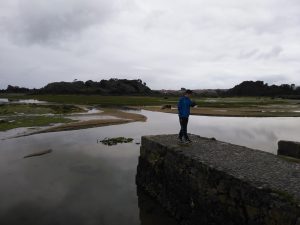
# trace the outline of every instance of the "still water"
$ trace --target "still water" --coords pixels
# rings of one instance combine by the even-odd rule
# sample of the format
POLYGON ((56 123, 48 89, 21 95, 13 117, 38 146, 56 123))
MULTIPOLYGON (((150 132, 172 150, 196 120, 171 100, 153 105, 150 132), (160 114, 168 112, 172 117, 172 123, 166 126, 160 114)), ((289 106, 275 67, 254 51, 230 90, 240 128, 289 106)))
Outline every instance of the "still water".
MULTIPOLYGON (((137 225, 173 225, 177 223, 146 196, 137 193, 135 182, 136 169, 139 153, 139 143, 141 135, 177 133, 179 128, 177 115, 146 111, 142 111, 148 118, 147 122, 138 122, 122 125, 118 125, 73 131, 40 134, 13 139, 4 140, 0 141, 0 177, 1 181, 0 190, 0 225, 59 224, 114 225, 124 224, 137 225), (107 137, 118 137, 116 136, 133 137, 135 142, 113 146, 105 146, 97 141, 107 137), (23 159, 26 154, 50 148, 54 151, 50 154, 38 157, 23 159)), ((278 139, 298 140, 300 131, 300 118, 235 118, 191 116, 189 124, 189 132, 216 139, 250 147, 273 153, 276 153, 276 147, 278 139)))
POLYGON ((32 103, 39 104, 43 104, 48 102, 44 101, 40 101, 35 99, 12 99, 12 100, 5 98, 0 98, 0 104, 3 103, 25 103, 30 104, 28 103, 34 104, 32 103))

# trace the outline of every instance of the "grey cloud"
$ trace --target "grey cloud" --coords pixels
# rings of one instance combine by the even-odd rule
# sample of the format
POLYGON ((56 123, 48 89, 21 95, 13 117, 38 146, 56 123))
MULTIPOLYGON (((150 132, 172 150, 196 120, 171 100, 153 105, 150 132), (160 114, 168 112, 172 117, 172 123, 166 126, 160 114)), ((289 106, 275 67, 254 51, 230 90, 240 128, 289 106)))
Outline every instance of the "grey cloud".
POLYGON ((262 80, 266 82, 266 83, 273 84, 277 84, 288 83, 288 79, 287 79, 286 75, 280 74, 272 74, 268 75, 263 75, 257 76, 257 80, 262 80))
POLYGON ((300 55, 299 42, 297 38, 300 34, 300 0, 290 0, 288 4, 283 0, 229 0, 225 1, 215 0, 191 0, 187 2, 180 0, 139 0, 10 0, 0 2, 0 88, 5 88, 9 84, 32 87, 41 87, 49 82, 65 80, 70 82, 74 79, 89 80, 87 79, 99 80, 117 76, 121 78, 141 78, 153 89, 174 89, 182 87, 197 88, 229 88, 244 80, 264 80, 270 83, 279 82, 300 84, 299 70, 300 66, 299 59, 300 55))
POLYGON ((283 50, 284 49, 280 46, 274 46, 270 51, 262 53, 258 55, 258 59, 268 59, 272 58, 277 57, 280 55, 283 50))
POLYGON ((160 23, 161 16, 162 18, 166 13, 165 11, 161 10, 154 10, 147 14, 147 15, 144 20, 145 22, 144 27, 147 31, 147 29, 155 28, 156 25, 160 23))
POLYGON ((260 59, 268 60, 269 59, 278 57, 282 52, 283 50, 284 49, 280 46, 273 46, 270 50, 266 51, 263 52, 258 49, 254 49, 249 51, 241 51, 238 58, 243 59, 255 58, 260 59))
POLYGON ((257 49, 252 49, 254 50, 246 51, 241 51, 239 55, 239 58, 243 59, 247 59, 250 58, 258 53, 260 51, 257 49))
POLYGON ((41 43, 55 42, 73 35, 78 35, 83 31, 93 25, 97 24, 101 24, 108 20, 117 9, 114 1, 110 1, 100 0, 102 1, 90 0, 83 1, 77 0, 66 0, 62 1, 56 0, 47 1, 43 0, 27 0, 25 1, 19 1, 17 5, 16 4, 15 14, 6 20, 6 26, 12 37, 19 42, 23 41, 30 44, 41 43))

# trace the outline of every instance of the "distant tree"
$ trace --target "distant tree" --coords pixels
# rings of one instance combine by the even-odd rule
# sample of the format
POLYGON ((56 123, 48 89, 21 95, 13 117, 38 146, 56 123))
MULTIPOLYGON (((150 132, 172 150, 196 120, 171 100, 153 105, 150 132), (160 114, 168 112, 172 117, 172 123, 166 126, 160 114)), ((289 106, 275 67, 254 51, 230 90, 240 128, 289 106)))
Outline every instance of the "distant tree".
POLYGON ((226 95, 233 96, 269 96, 273 97, 283 95, 291 95, 296 94, 295 88, 293 85, 285 84, 279 85, 281 86, 273 85, 269 86, 262 81, 245 81, 240 84, 235 86, 234 88, 230 89, 226 92, 226 95))
POLYGON ((151 89, 145 85, 142 81, 136 80, 119 79, 115 78, 112 78, 108 80, 101 80, 100 82, 96 82, 91 80, 86 81, 86 82, 75 80, 72 82, 58 82, 50 83, 44 87, 39 90, 38 89, 38 93, 64 94, 104 94, 123 95, 144 94, 148 94, 152 93, 151 89))
POLYGON ((16 86, 8 85, 6 91, 4 92, 11 93, 26 93, 30 92, 30 89, 22 87, 16 86))

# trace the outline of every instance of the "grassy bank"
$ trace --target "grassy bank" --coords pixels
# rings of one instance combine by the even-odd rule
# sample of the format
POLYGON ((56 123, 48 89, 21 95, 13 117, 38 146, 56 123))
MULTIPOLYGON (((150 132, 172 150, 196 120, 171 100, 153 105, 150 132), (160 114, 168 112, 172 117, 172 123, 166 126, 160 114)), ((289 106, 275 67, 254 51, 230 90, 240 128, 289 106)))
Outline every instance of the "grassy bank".
MULTIPOLYGON (((178 100, 178 97, 168 97, 166 98, 162 96, 161 97, 149 96, 111 96, 89 95, 35 95, 13 94, 0 94, 0 98, 17 99, 33 99, 57 103, 72 104, 94 105, 111 106, 157 106, 167 104, 176 104, 178 100)), ((202 107, 224 108, 241 107, 254 107, 258 105, 283 104, 289 104, 295 102, 300 102, 296 100, 278 99, 274 99, 266 97, 244 97, 216 98, 204 98, 194 97, 193 99, 202 107)))
MULTIPOLYGON (((192 115, 213 116, 234 117, 300 117, 300 109, 299 112, 290 111, 286 110, 282 111, 282 109, 276 108, 267 109, 263 108, 241 108, 243 107, 237 108, 217 108, 202 107, 198 108, 194 108, 190 110, 192 115)), ((160 107, 146 106, 142 108, 146 110, 161 112, 177 114, 178 112, 176 108, 168 109, 161 109, 160 107)))
POLYGON ((0 131, 4 131, 20 127, 33 127, 44 126, 53 124, 58 123, 62 123, 62 125, 51 127, 47 129, 37 132, 49 132, 81 129, 95 127, 104 126, 127 123, 137 121, 146 121, 146 117, 140 114, 130 113, 118 110, 117 109, 103 108, 101 113, 98 113, 99 116, 104 115, 113 116, 116 118, 110 119, 93 119, 86 121, 75 121, 71 119, 63 117, 69 114, 74 113, 85 112, 86 107, 74 105, 68 104, 46 104, 33 104, 13 103, 11 102, 7 104, 0 104, 0 131))
MULTIPOLYGON (((278 116, 282 117, 289 116, 297 117, 300 116, 300 100, 277 99, 266 97, 246 97, 214 98, 200 98, 194 97, 193 100, 195 100, 199 107, 192 110, 193 115, 224 116, 243 116, 266 117, 274 117, 278 116)), ((11 95, 5 94, 7 95, 0 95, 0 98, 19 99, 35 99, 39 100, 65 104, 93 105, 106 107, 123 106, 132 106, 145 109, 164 112, 177 113, 176 109, 170 110, 172 109, 162 110, 160 109, 162 105, 170 105, 175 109, 179 98, 177 97, 162 97, 138 96, 115 96, 85 95, 11 95)))
POLYGON ((31 116, 23 117, 17 116, 19 117, 10 117, 5 119, 1 119, 0 122, 0 131, 4 131, 16 128, 23 127, 30 127, 45 126, 50 125, 56 123, 65 123, 70 122, 73 120, 66 118, 61 117, 43 116, 31 116))
POLYGON ((16 128, 23 127, 32 127, 45 126, 57 123, 65 123, 70 122, 73 120, 64 117, 61 115, 65 114, 85 111, 81 108, 73 105, 51 105, 29 104, 19 104, 11 103, 9 104, 0 104, 0 131, 4 131, 16 128), (46 115, 51 114, 53 115, 46 115))
POLYGON ((116 109, 103 109, 103 112, 98 115, 105 115, 114 116, 117 118, 115 119, 96 119, 85 121, 79 121, 66 123, 58 126, 52 127, 49 128, 44 130, 35 132, 30 134, 46 133, 49 132, 55 132, 72 130, 76 130, 89 128, 106 126, 122 124, 133 122, 145 122, 147 119, 144 115, 133 113, 124 112, 116 109))
MULTIPOLYGON (((154 105, 158 105, 163 103, 167 103, 169 101, 164 101, 164 99, 159 97, 139 96, 111 96, 89 95, 30 95, 4 94, 0 94, 0 98, 7 98, 11 100, 18 99, 34 99, 42 101, 55 102, 53 103, 76 104, 91 105, 114 106, 133 106, 154 105)), ((176 100, 176 98, 173 99, 176 100)))
POLYGON ((8 104, 0 104, 0 114, 1 116, 5 115, 26 114, 50 114, 48 113, 55 114, 66 114, 71 113, 84 112, 85 111, 81 108, 73 105, 51 105, 31 104, 17 104, 12 103, 8 104))

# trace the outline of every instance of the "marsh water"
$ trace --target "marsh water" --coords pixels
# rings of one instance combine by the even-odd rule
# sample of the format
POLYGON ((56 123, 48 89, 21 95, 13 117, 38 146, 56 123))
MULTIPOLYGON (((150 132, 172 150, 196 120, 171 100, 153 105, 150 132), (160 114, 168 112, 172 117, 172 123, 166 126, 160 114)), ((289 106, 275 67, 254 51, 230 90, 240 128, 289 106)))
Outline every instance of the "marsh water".
MULTIPOLYGON (((140 111, 148 117, 147 122, 139 122, 95 128, 71 131, 41 134, 0 141, 0 225, 29 224, 59 224, 117 225, 121 224, 142 225, 172 225, 177 223, 149 198, 137 192, 135 177, 139 153, 141 135, 177 133, 179 128, 177 115, 146 111, 140 111), (112 146, 104 146, 98 141, 108 137, 117 137, 119 136, 134 138, 134 142, 112 146), (22 158, 27 154, 46 149, 53 149, 52 153, 38 157, 28 158, 22 158)), ((219 140, 258 149, 272 153, 276 153, 277 141, 281 139, 298 140, 300 129, 300 118, 244 118, 222 117, 191 116, 188 129, 192 133, 208 137, 214 137, 219 140)))

